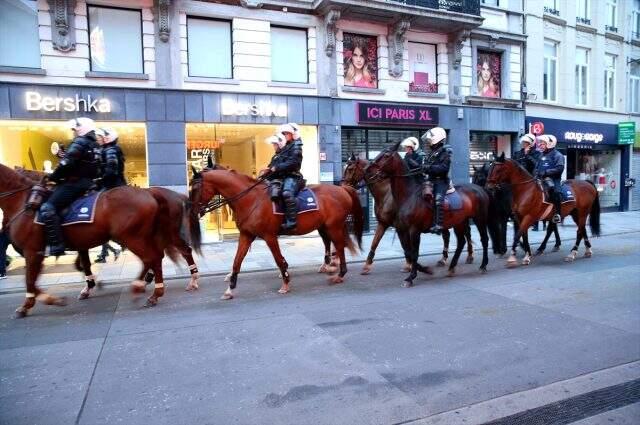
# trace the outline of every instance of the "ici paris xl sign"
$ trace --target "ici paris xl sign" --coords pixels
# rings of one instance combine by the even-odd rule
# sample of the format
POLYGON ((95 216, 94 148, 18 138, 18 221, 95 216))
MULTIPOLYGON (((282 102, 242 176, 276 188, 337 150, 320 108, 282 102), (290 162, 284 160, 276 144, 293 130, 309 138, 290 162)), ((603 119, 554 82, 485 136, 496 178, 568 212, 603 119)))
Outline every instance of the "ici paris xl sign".
POLYGON ((111 112, 111 102, 105 98, 93 98, 90 94, 83 98, 77 94, 73 97, 62 97, 42 96, 39 92, 31 91, 27 91, 25 95, 26 110, 31 111, 38 111, 57 112, 61 111, 70 112, 90 112, 107 113, 111 112))

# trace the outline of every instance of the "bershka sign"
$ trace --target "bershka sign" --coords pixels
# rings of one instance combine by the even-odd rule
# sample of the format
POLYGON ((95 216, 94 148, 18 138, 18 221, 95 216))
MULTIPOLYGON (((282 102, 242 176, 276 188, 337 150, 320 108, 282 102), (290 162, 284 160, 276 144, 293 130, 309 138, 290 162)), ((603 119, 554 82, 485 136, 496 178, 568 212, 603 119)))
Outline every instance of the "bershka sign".
POLYGON ((70 112, 86 112, 111 113, 111 102, 105 98, 93 98, 90 94, 83 98, 77 94, 73 97, 58 97, 44 96, 37 92, 28 90, 25 94, 25 103, 27 111, 38 111, 57 112, 61 111, 70 112))
POLYGON ((434 125, 438 123, 438 108, 414 105, 394 105, 374 103, 358 103, 357 107, 358 117, 358 123, 365 124, 408 124, 430 126, 434 125))
POLYGON ((604 138, 603 134, 599 133, 586 133, 571 131, 566 131, 564 135, 565 140, 581 142, 585 141, 587 142, 598 143, 602 142, 604 138))
POLYGON ((255 104, 241 102, 231 99, 225 99, 223 98, 221 102, 222 115, 229 116, 229 115, 238 116, 247 116, 280 117, 287 117, 287 107, 286 103, 278 104, 268 101, 259 102, 255 104))

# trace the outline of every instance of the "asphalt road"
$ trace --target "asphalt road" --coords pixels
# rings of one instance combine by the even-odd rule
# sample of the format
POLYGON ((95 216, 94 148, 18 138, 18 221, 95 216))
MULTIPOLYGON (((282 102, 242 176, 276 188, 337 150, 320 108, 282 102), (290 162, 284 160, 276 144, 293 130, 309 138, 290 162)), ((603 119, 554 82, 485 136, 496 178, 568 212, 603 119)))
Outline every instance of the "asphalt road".
MULTIPOLYGON (((377 262, 371 276, 359 276, 360 264, 352 265, 345 284, 328 287, 326 278, 310 268, 292 269, 293 291, 285 296, 276 293, 280 283, 273 271, 240 274, 236 300, 219 301, 226 284, 219 278, 204 278, 197 294, 182 291, 187 280, 168 281, 168 291, 155 309, 142 308, 144 298, 133 299, 126 286, 109 286, 87 301, 73 300, 78 288, 64 289, 73 301, 65 308, 37 305, 30 317, 17 321, 10 316, 22 300, 22 295, 0 296, 0 424, 315 424, 476 423, 521 423, 523 416, 543 421, 526 423, 635 424, 640 422, 640 232, 593 239, 594 257, 564 264, 562 252, 535 258, 531 266, 506 269, 503 260, 490 259, 489 273, 481 275, 476 265, 461 265, 456 278, 446 278, 442 268, 433 276, 420 275, 414 288, 400 288, 403 275, 398 260, 377 262)), ((425 257, 423 263, 434 263, 437 257, 425 257)))

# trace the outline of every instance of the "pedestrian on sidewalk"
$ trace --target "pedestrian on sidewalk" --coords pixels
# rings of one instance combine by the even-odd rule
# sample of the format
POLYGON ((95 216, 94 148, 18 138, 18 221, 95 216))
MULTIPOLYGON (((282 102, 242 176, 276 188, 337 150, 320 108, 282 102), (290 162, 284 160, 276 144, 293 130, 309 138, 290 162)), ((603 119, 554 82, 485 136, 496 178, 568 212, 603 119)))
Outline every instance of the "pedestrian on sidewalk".
POLYGON ((112 246, 107 242, 101 246, 101 252, 96 258, 95 263, 105 263, 110 251, 112 253, 114 258, 114 262, 117 261, 122 251, 119 249, 117 249, 112 246))
POLYGON ((3 228, 0 232, 0 279, 7 279, 6 272, 6 268, 8 264, 6 252, 9 244, 9 239, 7 233, 3 228))

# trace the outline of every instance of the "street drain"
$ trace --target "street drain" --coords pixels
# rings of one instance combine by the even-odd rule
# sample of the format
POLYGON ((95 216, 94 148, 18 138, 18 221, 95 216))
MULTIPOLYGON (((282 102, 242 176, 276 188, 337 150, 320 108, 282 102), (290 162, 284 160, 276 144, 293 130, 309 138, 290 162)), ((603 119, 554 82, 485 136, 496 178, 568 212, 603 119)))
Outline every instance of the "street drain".
POLYGON ((604 388, 518 413, 485 423, 482 425, 559 425, 568 424, 640 401, 640 379, 604 388))

